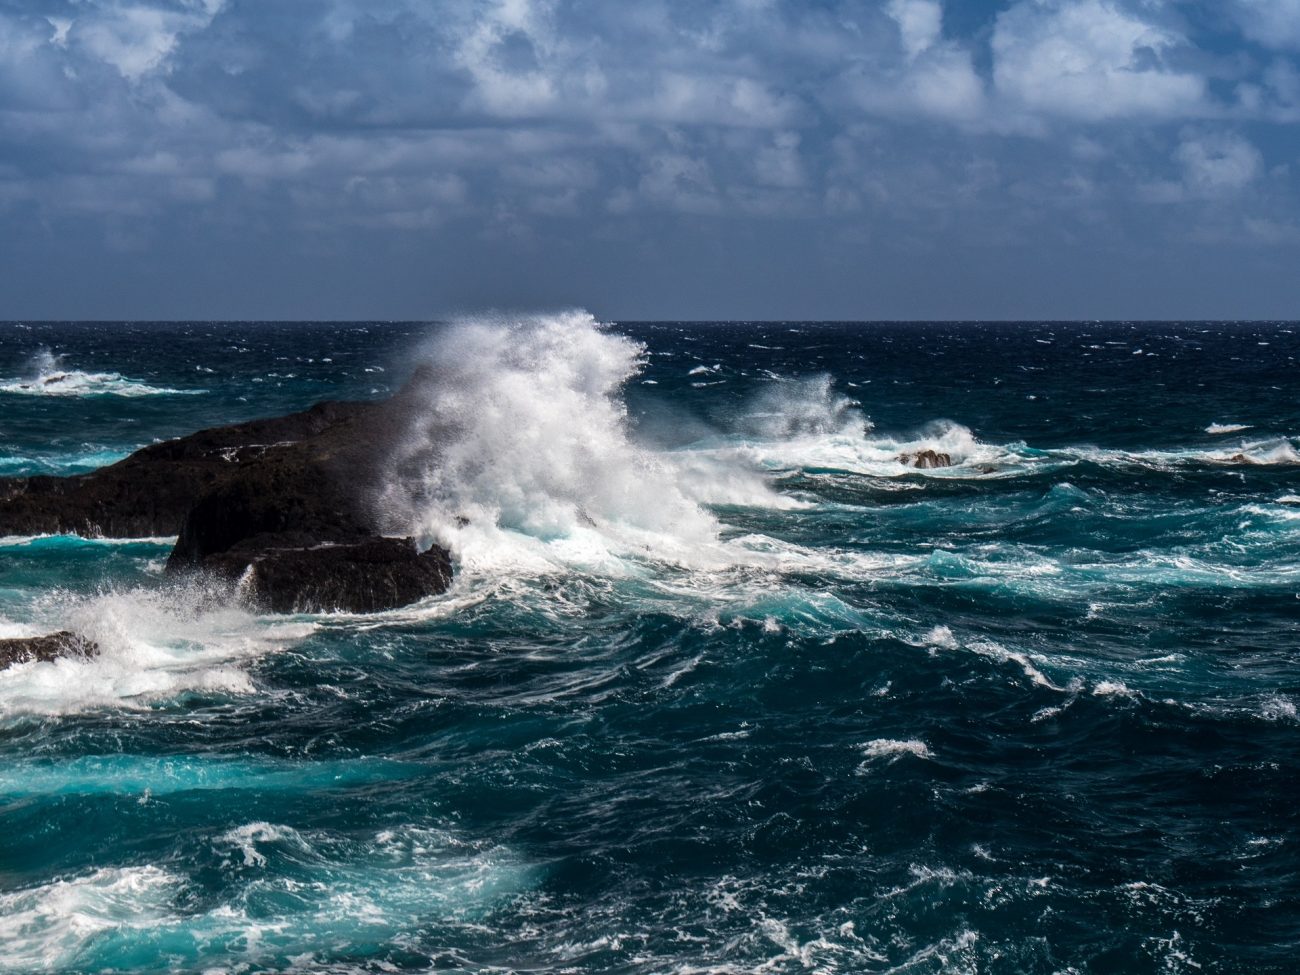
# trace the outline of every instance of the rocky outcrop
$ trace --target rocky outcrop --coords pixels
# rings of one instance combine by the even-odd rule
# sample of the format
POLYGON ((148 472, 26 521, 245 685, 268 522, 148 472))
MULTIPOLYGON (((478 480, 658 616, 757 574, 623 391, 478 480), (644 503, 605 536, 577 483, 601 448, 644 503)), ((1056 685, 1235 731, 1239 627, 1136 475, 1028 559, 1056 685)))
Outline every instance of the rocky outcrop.
POLYGON ((63 657, 76 657, 85 658, 98 654, 99 648, 95 643, 69 631, 60 631, 46 636, 23 638, 0 639, 0 669, 33 661, 50 661, 63 657))
POLYGON ((245 598, 262 608, 283 612, 329 610, 365 612, 395 607, 447 589, 451 576, 449 553, 441 549, 419 552, 413 539, 385 537, 374 503, 389 456, 422 400, 411 385, 391 399, 373 402, 324 402, 298 414, 211 429, 142 449, 116 464, 91 473, 68 478, 38 477, 0 480, 0 534, 72 533, 102 537, 179 536, 166 566, 169 575, 204 571, 238 583, 245 598))
POLYGON ((436 547, 421 553, 411 538, 371 537, 352 542, 293 546, 290 536, 259 536, 203 560, 202 567, 237 581, 241 597, 266 610, 283 613, 330 610, 364 613, 384 610, 412 603, 430 594, 445 591, 453 574, 448 553, 436 547))
POLYGON ((117 463, 89 473, 67 477, 42 476, 0 479, 0 536, 67 533, 103 537, 136 537, 176 535, 196 499, 211 489, 240 480, 263 461, 310 463, 336 468, 350 461, 373 463, 376 441, 380 446, 388 437, 374 437, 374 427, 385 427, 384 415, 401 409, 396 399, 377 403, 324 402, 300 413, 200 431, 185 437, 145 447, 117 463))
POLYGON ((904 465, 919 469, 927 469, 940 468, 952 466, 952 459, 948 453, 940 452, 928 448, 914 452, 905 452, 899 455, 898 460, 904 465))

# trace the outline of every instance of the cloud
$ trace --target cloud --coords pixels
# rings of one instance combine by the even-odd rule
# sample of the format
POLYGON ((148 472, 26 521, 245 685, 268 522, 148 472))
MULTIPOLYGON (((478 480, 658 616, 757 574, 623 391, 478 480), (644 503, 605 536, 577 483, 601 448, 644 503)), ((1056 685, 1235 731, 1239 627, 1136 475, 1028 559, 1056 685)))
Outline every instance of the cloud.
POLYGON ((1300 0, 1229 0, 1229 8, 1236 16, 1245 34, 1251 39, 1267 47, 1278 48, 1300 48, 1300 0))
POLYGON ((1259 227, 1300 225, 1294 181, 1270 174, 1294 159, 1294 125, 1300 121, 1300 76, 1286 47, 1286 5, 1233 0, 1225 18, 1193 17, 1191 0, 1004 0, 1000 6, 926 0, 654 0, 618 5, 559 0, 317 0, 261 4, 248 0, 0 0, 0 199, 11 241, 41 239, 86 249, 129 240, 139 255, 177 238, 219 251, 232 240, 282 256, 337 251, 364 265, 388 239, 405 252, 530 244, 534 254, 580 253, 579 269, 608 260, 617 240, 685 264, 689 242, 717 234, 712 253, 744 257, 768 234, 771 253, 798 246, 806 280, 826 272, 807 239, 920 253, 950 247, 1035 246, 1119 236, 1178 238, 1197 212, 1236 206, 1259 227))
POLYGON ((1171 28, 1158 26, 1107 0, 1023 0, 998 16, 991 43, 994 64, 993 77, 998 93, 1011 104, 1033 113, 1096 122, 1110 119, 1195 117, 1203 112, 1207 86, 1203 77, 1170 66, 1167 55, 1189 43, 1171 28))
POLYGON ((1184 182, 1190 191, 1201 196, 1213 197, 1237 193, 1258 178, 1263 168, 1263 159, 1257 148, 1242 136, 1229 132, 1190 132, 1185 134, 1173 157, 1182 166, 1184 182))
POLYGON ((50 42, 62 46, 71 43, 114 67, 127 79, 134 81, 146 74, 163 68, 182 34, 207 28, 225 0, 189 0, 178 4, 164 5, 122 3, 92 6, 78 17, 50 20, 55 31, 50 42))
POLYGON ((971 50, 963 44, 942 39, 943 6, 937 0, 892 0, 883 8, 896 31, 898 48, 852 64, 845 76, 850 99, 870 113, 899 119, 926 120, 937 119, 965 125, 985 124, 988 113, 984 83, 975 68, 971 50))
POLYGON ((898 25, 903 48, 909 58, 913 59, 933 47, 941 36, 943 9, 938 0, 890 0, 885 9, 898 25))

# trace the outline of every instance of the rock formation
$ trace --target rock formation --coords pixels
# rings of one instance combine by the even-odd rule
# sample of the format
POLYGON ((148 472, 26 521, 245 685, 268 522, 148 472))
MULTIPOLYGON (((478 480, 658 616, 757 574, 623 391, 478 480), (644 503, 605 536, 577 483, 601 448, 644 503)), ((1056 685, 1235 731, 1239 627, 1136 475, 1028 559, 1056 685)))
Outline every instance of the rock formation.
POLYGON ((920 469, 931 469, 953 466, 951 457, 948 453, 938 452, 928 448, 915 452, 905 452, 899 455, 898 461, 904 465, 920 469))
POLYGON ((0 669, 32 661, 50 661, 60 657, 87 657, 95 655, 99 652, 98 646, 85 638, 68 631, 60 631, 49 635, 37 637, 0 639, 0 669))
POLYGON ((396 607, 445 590, 451 579, 450 555, 439 547, 420 553, 413 539, 385 537, 373 504, 392 447, 421 403, 410 385, 391 399, 372 402, 323 402, 301 413, 216 428, 146 447, 116 464, 80 476, 0 479, 0 534, 72 533, 102 537, 179 536, 166 567, 170 576, 202 570, 239 584, 241 594, 256 606, 278 612, 333 610, 364 612, 396 607))

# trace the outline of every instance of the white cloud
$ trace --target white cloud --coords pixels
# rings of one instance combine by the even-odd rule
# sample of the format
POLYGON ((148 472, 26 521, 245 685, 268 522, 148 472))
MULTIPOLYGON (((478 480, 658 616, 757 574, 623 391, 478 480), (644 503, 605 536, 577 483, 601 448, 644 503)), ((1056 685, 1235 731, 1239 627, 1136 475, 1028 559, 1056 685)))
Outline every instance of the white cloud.
POLYGON ((1258 149, 1245 138, 1230 132, 1184 133, 1183 140, 1173 154, 1183 170, 1184 183, 1193 194, 1207 197, 1219 196, 1238 192, 1259 177, 1263 167, 1263 159, 1258 149))
POLYGON ((1147 22, 1107 0, 1022 0, 997 18, 992 41, 994 86, 1004 99, 1033 113, 1090 121, 1142 117, 1183 117, 1200 113, 1206 89, 1203 77, 1178 71, 1164 64, 1164 54, 1186 44, 1185 39, 1168 29, 1147 22))
POLYGON ((657 154, 649 159, 639 181, 635 193, 622 189, 612 197, 609 206, 612 212, 624 212, 647 204, 663 206, 682 212, 700 214, 713 214, 721 211, 721 203, 710 167, 706 160, 681 151, 669 151, 657 154))
POLYGON ((984 82, 975 69, 971 51, 959 43, 942 40, 942 5, 936 0, 890 0, 884 9, 898 29, 904 61, 893 64, 876 59, 852 70, 848 76, 849 88, 855 101, 871 112, 903 118, 941 119, 967 125, 984 124, 987 120, 987 104, 984 82))
POLYGON ((524 117, 538 115, 555 105, 559 95, 559 79, 548 63, 555 44, 549 23, 550 5, 540 0, 496 0, 476 22, 459 44, 457 59, 476 82, 476 97, 482 107, 494 114, 506 117, 524 117))
POLYGON ((942 7, 938 0, 890 0, 885 9, 898 25, 904 50, 911 59, 932 47, 939 39, 942 27, 942 7))
POLYGON ((646 97, 634 96, 624 103, 602 106, 600 114, 621 116, 624 120, 636 120, 678 125, 697 125, 704 124, 766 128, 790 125, 798 116, 801 110, 794 99, 773 93, 765 83, 751 78, 712 73, 691 74, 670 70, 661 73, 646 97))
POLYGON ((73 21, 67 18, 47 17, 46 19, 52 28, 53 32, 50 38, 50 43, 60 47, 65 46, 67 41, 67 35, 73 21))
POLYGON ((66 25, 54 22, 56 43, 65 43, 70 31, 77 42, 101 60, 113 66, 128 80, 135 80, 162 67, 176 46, 181 34, 207 27, 223 5, 223 0, 187 4, 183 10, 168 9, 145 5, 104 5, 96 7, 78 20, 66 25))
POLYGON ((794 132, 784 132, 776 135, 771 145, 762 148, 756 153, 754 168, 758 184, 765 186, 792 189, 804 186, 807 180, 802 160, 799 153, 800 137, 794 132))
POLYGON ((1279 48, 1289 48, 1300 47, 1300 0, 1233 0, 1231 6, 1247 36, 1265 46, 1279 48))
POLYGON ((901 79, 900 89, 905 101, 924 114, 948 119, 974 121, 985 113, 985 97, 984 84, 976 72, 968 53, 953 46, 929 49, 901 79))
POLYGON ((1246 91, 1255 97, 1242 97, 1243 104, 1255 113, 1282 123, 1292 123, 1300 121, 1300 71, 1288 60, 1279 58, 1266 68, 1262 75, 1262 85, 1246 87, 1246 91))
MULTIPOLYGON (((40 213, 185 213, 184 219, 255 223, 273 211, 290 226, 436 229, 459 217, 484 222, 506 212, 519 233, 539 214, 620 226, 611 215, 630 213, 743 215, 771 219, 829 214, 850 223, 937 227, 960 223, 961 209, 1000 208, 1027 224, 1055 206, 1103 221, 1117 199, 1201 203, 1264 187, 1260 150, 1227 130, 1182 128, 1212 115, 1281 124, 1300 116, 1300 81, 1285 55, 1237 68, 1238 102, 1210 102, 1204 79, 1179 66, 1196 60, 1192 44, 1162 20, 1171 0, 1021 0, 975 33, 946 14, 941 0, 840 0, 832 5, 783 0, 648 0, 620 10, 568 0, 445 0, 343 0, 287 5, 273 17, 254 4, 187 3, 183 0, 78 0, 67 19, 0 13, 0 124, 0 135, 19 164, 4 179, 0 200, 30 200, 40 213), (1006 132, 1052 137, 1003 141, 1006 132)), ((1268 192, 1287 193, 1286 180, 1273 180, 1268 192)))

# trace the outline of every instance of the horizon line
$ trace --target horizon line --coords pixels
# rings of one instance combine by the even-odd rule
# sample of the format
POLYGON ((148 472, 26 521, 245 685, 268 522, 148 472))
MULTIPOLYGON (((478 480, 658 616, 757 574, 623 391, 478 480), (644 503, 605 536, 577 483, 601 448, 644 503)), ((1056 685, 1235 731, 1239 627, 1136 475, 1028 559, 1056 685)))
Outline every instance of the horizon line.
MULTIPOLYGON (((1300 324, 1300 318, 1058 318, 791 318, 689 318, 605 317, 595 316, 601 324, 629 324, 774 325, 785 324, 856 324, 863 325, 896 324, 1047 324, 1057 325, 1102 324, 1300 324)), ((470 312, 465 316, 422 318, 83 318, 0 318, 0 325, 103 324, 156 325, 161 324, 242 324, 246 325, 375 324, 395 325, 412 324, 447 324, 475 314, 470 312)), ((547 314, 547 312, 521 312, 517 314, 547 314)))

